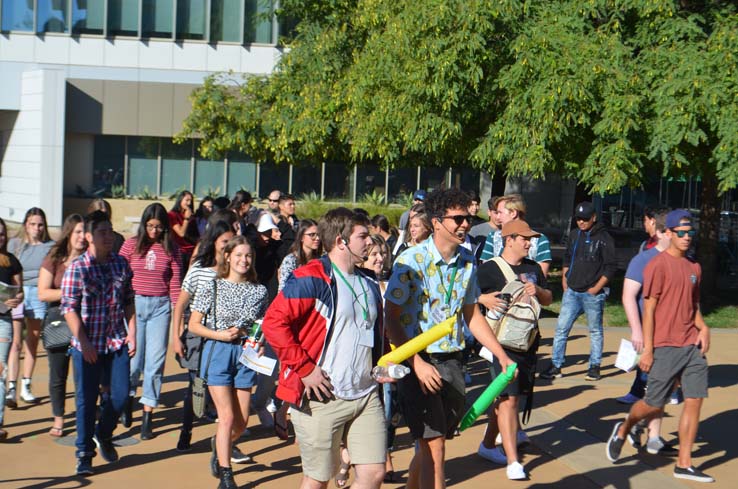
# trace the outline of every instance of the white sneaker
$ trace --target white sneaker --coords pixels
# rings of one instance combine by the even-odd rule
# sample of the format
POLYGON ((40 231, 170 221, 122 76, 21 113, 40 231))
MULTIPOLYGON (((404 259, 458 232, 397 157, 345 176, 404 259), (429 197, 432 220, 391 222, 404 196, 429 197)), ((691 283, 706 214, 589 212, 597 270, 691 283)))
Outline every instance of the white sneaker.
MULTIPOLYGON (((530 443, 530 439, 526 432, 520 429, 517 433, 517 443, 518 447, 526 445, 530 443)), ((499 432, 495 441, 497 445, 501 446, 502 442, 502 438, 499 432)))
POLYGON ((522 480, 527 479, 527 475, 523 467, 520 463, 516 461, 508 465, 507 464, 506 472, 508 479, 513 480, 522 480))
POLYGON ((274 422, 273 415, 269 412, 267 408, 263 408, 256 411, 256 413, 259 419, 262 426, 266 428, 274 428, 274 422))
POLYGON ((277 412, 278 409, 274 402, 274 399, 270 399, 269 403, 266 406, 266 411, 272 414, 276 412, 277 412))
POLYGON ((507 465, 507 459, 503 449, 500 447, 489 448, 485 447, 483 443, 481 443, 477 452, 479 456, 496 464, 503 465, 507 465))
POLYGON ((240 464, 247 463, 251 461, 251 457, 243 453, 237 446, 233 446, 232 449, 231 459, 231 463, 240 464))
POLYGON ((22 379, 21 391, 20 396, 23 401, 27 403, 36 403, 37 401, 36 397, 32 394, 31 389, 31 379, 22 379))

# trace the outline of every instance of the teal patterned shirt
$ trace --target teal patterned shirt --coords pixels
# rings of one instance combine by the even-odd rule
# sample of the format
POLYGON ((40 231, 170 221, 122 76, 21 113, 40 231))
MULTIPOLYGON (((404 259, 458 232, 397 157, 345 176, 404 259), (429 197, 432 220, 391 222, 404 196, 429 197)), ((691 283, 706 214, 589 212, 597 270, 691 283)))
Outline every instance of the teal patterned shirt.
POLYGON ((459 246, 456 255, 446 264, 436 247, 432 236, 425 241, 404 251, 396 260, 385 294, 385 299, 401 307, 400 322, 408 338, 412 338, 434 326, 438 321, 434 319, 432 311, 444 311, 445 318, 456 314, 457 320, 453 333, 433 343, 425 350, 429 353, 444 353, 460 351, 464 348, 463 320, 462 307, 466 304, 475 304, 480 293, 477 281, 477 269, 473 254, 465 248, 459 246), (451 296, 447 309, 443 309, 454 268, 458 269, 451 288, 451 296))

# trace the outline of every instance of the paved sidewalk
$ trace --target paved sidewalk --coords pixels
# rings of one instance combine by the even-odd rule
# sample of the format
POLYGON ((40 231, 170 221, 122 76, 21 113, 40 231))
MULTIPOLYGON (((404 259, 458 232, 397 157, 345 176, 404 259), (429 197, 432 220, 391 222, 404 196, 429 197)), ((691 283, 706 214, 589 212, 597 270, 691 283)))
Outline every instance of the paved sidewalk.
MULTIPOLYGON (((539 380, 536 387, 534 412, 526 429, 534 443, 523 452, 523 462, 532 479, 525 482, 508 482, 503 468, 479 458, 475 453, 484 431, 485 420, 479 419, 476 425, 448 443, 447 456, 448 486, 468 488, 507 488, 540 487, 568 489, 607 487, 634 489, 660 487, 683 488, 701 485, 672 478, 673 460, 636 452, 626 444, 621 462, 613 466, 604 456, 604 443, 615 421, 621 419, 628 409, 613 400, 627 392, 633 376, 618 371, 612 366, 620 339, 630 334, 626 328, 607 328, 602 380, 595 383, 584 381, 589 345, 586 328, 576 326, 572 331, 563 378, 552 383, 539 380)), ((162 408, 154 414, 154 440, 139 441, 140 410, 135 411, 132 429, 118 427, 120 462, 106 465, 99 456, 94 459, 96 474, 88 478, 74 477, 74 428, 72 382, 70 376, 66 424, 67 436, 61 440, 52 439, 47 433, 51 420, 47 386, 47 362, 42 353, 34 378, 34 392, 41 397, 41 404, 34 406, 23 404, 17 410, 6 410, 5 425, 11 437, 0 445, 0 488, 74 488, 81 487, 132 488, 169 487, 179 489, 216 487, 218 482, 208 474, 208 438, 214 431, 214 425, 203 423, 196 426, 193 436, 193 450, 185 455, 174 451, 178 436, 185 376, 173 360, 168 360, 162 408)), ((738 330, 714 330, 709 358, 710 366, 710 397, 703 406, 699 436, 694 452, 694 462, 719 481, 709 487, 722 488, 735 487, 732 477, 737 471, 738 410, 735 405, 738 394, 738 330)), ((252 464, 234 466, 236 482, 242 487, 285 488, 298 487, 301 478, 299 453, 296 445, 281 441, 257 424, 239 446, 255 460, 252 464)), ((403 487, 413 448, 406 429, 400 428, 393 458, 402 483, 385 485, 389 487, 403 487)), ((473 363, 473 382, 468 398, 472 401, 490 380, 484 361, 473 363)), ((538 370, 547 366, 555 320, 544 319, 542 329, 544 338, 538 370)), ((681 406, 668 406, 662 435, 668 440, 675 438, 681 406)), ((259 421, 254 415, 250 421, 254 424, 259 421)))

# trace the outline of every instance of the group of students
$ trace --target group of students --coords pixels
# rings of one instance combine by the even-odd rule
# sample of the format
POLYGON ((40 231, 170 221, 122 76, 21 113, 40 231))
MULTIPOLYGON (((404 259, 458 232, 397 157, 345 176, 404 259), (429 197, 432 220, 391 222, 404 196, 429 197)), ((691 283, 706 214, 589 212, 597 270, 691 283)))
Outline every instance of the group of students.
MULTIPOLYGON (((193 195, 184 191, 169 213, 158 203, 145 208, 137 235, 123 242, 112 229, 109 210, 101 202, 84 218, 75 214, 65 220, 61 239, 44 256, 36 292, 28 286, 26 264, 7 251, 4 223, 0 247, 0 281, 23 286, 23 292, 5 302, 8 312, 0 317, 0 346, 14 338, 8 315, 23 300, 40 323, 45 313, 34 309, 29 295, 56 305, 70 327, 77 410, 77 474, 91 474, 95 447, 108 463, 119 458, 111 437, 118 420, 130 427, 134 397, 142 374, 142 440, 154 437, 152 417, 159 400, 171 323, 176 356, 190 374, 177 450, 189 450, 193 423, 192 394, 196 377, 205 378, 219 423, 211 442, 210 471, 222 488, 236 487, 230 464, 249 460, 234 444, 245 430, 251 409, 283 439, 289 438, 287 410, 301 451, 304 487, 324 488, 333 477, 341 488, 354 467, 357 487, 376 487, 395 478, 390 452, 399 412, 417 443, 407 487, 445 487, 445 442, 454 436, 465 407, 465 353, 472 344, 488 349, 494 357, 489 371, 494 377, 515 362, 518 374, 489 412, 488 427, 477 454, 505 467, 509 479, 527 479, 517 449, 528 440, 518 423, 519 398, 532 398, 540 336, 536 329, 525 351, 500 345, 488 317, 500 317, 511 303, 499 294, 511 280, 521 282, 522 295, 545 306, 553 300, 546 278, 551 258, 549 240, 524 222, 525 204, 518 194, 489 200, 489 223, 477 219, 478 198, 456 189, 418 192, 398 237, 384 216, 370 217, 359 209, 334 208, 317 221, 297 219, 293 197, 273 191, 266 210, 257 208, 248 192, 240 191, 231 201, 205 201, 193 212, 193 195), (371 375, 379 356, 449 318, 456 318, 453 331, 406 361, 411 373, 400 379, 371 375), (279 359, 273 376, 258 375, 239 359, 246 344, 279 359), (275 406, 271 420, 264 412, 274 396, 275 406), (260 319, 264 341, 253 334, 260 319)), ((566 338, 575 318, 586 310, 592 296, 601 310, 613 269, 613 240, 595 232, 596 215, 591 203, 581 203, 574 212, 578 231, 565 256, 565 275, 574 296, 564 302, 573 308, 557 328, 554 362, 544 377, 559 378, 566 338)), ((61 436, 68 357, 66 347, 50 360, 50 389, 55 419, 50 435, 61 436)), ((593 334, 588 380, 598 380, 602 337, 593 334)), ((21 232, 34 246, 49 241, 46 233, 35 234, 27 216, 21 232)), ((0 349, 3 364, 8 349, 0 349)))

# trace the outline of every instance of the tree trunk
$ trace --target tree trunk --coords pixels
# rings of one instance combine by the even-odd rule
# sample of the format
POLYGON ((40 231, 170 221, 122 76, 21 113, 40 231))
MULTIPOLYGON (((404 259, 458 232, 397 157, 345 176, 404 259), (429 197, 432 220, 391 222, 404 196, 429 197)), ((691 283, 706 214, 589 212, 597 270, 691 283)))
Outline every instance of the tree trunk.
POLYGON ((718 235, 720 219, 720 205, 718 193, 718 182, 715 168, 707 162, 703 167, 702 176, 702 187, 698 241, 698 260, 702 268, 701 301, 707 307, 714 305, 719 301, 716 295, 717 290, 718 262, 718 235))

